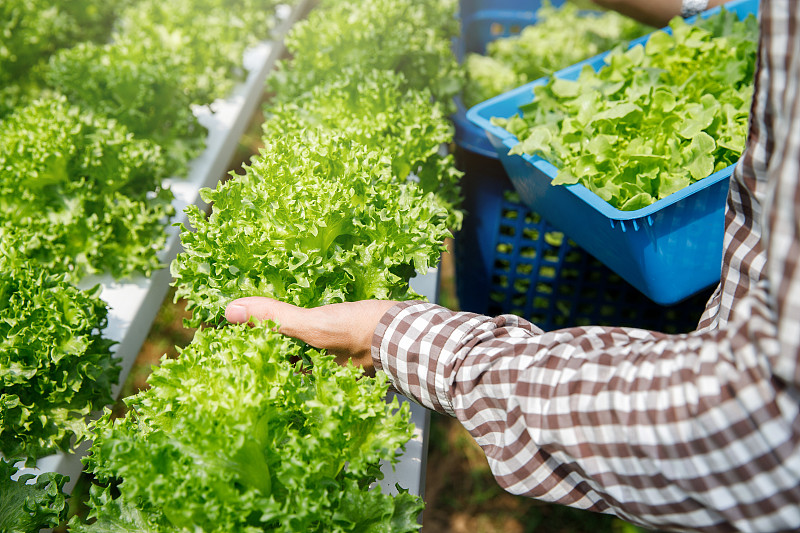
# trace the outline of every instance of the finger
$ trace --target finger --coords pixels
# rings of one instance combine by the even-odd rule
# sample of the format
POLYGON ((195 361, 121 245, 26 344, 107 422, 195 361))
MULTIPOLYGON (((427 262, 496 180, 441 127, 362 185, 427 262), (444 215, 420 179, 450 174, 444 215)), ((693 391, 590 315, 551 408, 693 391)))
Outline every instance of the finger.
POLYGON ((255 319, 260 321, 271 320, 279 324, 281 332, 290 335, 297 329, 297 324, 301 323, 303 314, 306 310, 284 302, 264 297, 243 297, 230 302, 226 308, 225 317, 230 323, 244 323, 255 319))
POLYGON ((262 297, 243 297, 228 303, 225 314, 228 322, 235 323, 270 320, 278 324, 278 332, 300 340, 318 348, 331 350, 336 353, 348 354, 351 344, 350 329, 352 329, 353 319, 347 311, 352 304, 337 304, 309 309, 299 307, 270 298, 262 297))
POLYGON ((243 323, 255 320, 272 320, 278 324, 280 333, 296 338, 316 348, 325 349, 342 358, 351 358, 356 364, 371 366, 371 343, 373 334, 379 320, 388 309, 396 303, 391 301, 366 301, 331 304, 308 309, 265 297, 244 297, 230 302, 226 309, 226 319, 233 323, 243 323))

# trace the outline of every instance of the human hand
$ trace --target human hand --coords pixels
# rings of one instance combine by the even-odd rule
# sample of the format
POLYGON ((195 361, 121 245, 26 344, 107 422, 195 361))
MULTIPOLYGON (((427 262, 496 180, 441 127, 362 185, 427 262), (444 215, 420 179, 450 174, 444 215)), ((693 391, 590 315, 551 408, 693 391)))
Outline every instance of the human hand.
POLYGON ((332 304, 307 309, 264 297, 247 297, 237 299, 228 304, 225 313, 226 319, 233 323, 244 323, 251 319, 262 320, 272 320, 278 324, 280 333, 300 340, 319 349, 325 349, 336 356, 339 363, 345 363, 349 358, 355 364, 371 370, 373 365, 371 353, 372 337, 381 318, 396 302, 392 301, 370 300, 332 304))

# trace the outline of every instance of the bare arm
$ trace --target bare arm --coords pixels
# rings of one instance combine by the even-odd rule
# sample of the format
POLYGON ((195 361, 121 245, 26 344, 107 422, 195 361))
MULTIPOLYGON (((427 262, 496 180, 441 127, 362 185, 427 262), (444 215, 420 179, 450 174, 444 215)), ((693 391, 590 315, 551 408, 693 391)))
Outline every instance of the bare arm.
MULTIPOLYGON (((673 18, 681 15, 682 0, 591 0, 597 5, 605 8, 614 10, 647 24, 657 27, 664 27, 673 18)), ((707 8, 711 8, 721 5, 727 0, 709 0, 707 8)))

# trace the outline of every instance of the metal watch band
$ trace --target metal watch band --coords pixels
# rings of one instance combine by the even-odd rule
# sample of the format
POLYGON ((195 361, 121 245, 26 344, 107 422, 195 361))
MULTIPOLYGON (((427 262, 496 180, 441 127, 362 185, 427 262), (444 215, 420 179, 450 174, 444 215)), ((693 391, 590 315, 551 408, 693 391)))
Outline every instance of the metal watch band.
POLYGON ((684 19, 685 18, 693 16, 701 12, 707 8, 708 4, 708 0, 682 0, 681 15, 684 19))

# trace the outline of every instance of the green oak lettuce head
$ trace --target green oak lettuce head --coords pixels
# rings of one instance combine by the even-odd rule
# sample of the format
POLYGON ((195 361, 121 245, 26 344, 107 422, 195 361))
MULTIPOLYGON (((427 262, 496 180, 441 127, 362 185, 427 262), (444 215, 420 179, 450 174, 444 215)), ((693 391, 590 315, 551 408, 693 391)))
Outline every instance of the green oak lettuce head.
POLYGON ((28 257, 43 267, 69 271, 77 278, 94 273, 108 271, 116 277, 124 277, 136 272, 148 274, 160 266, 157 255, 166 242, 165 222, 173 212, 171 192, 160 187, 166 174, 161 151, 149 141, 134 138, 121 124, 70 105, 63 96, 55 96, 37 100, 17 110, 0 123, 0 222, 30 234, 28 239, 19 242, 28 257))
POLYGON ((65 95, 71 103, 85 110, 114 119, 137 137, 151 140, 160 146, 169 164, 170 174, 184 171, 187 162, 202 151, 207 131, 201 126, 191 110, 191 99, 184 89, 181 58, 161 50, 156 54, 145 42, 119 35, 114 41, 106 44, 84 43, 60 51, 51 57, 46 73, 46 81, 54 90, 65 95))
POLYGON ((363 299, 420 299, 408 286, 409 278, 438 264, 449 231, 446 224, 449 215, 432 194, 426 194, 414 181, 400 182, 393 179, 391 159, 322 127, 297 138, 266 137, 266 145, 241 176, 236 176, 213 190, 205 189, 202 193, 205 201, 214 205, 209 217, 196 207, 186 208, 193 231, 184 228, 181 239, 184 250, 171 265, 177 288, 176 297, 186 298, 193 313, 192 324, 220 321, 227 303, 240 296, 267 296, 305 307, 363 299))
POLYGON ((338 77, 342 68, 357 67, 366 70, 390 70, 402 73, 407 81, 405 88, 418 89, 428 88, 437 100, 448 107, 461 88, 462 76, 452 49, 451 39, 458 34, 458 21, 455 15, 456 3, 452 0, 363 0, 356 2, 339 2, 335 0, 325 0, 305 20, 295 24, 286 39, 286 45, 293 58, 281 63, 271 79, 271 85, 279 100, 291 100, 315 87, 338 77))
POLYGON ((70 284, 63 275, 52 274, 28 261, 18 250, 19 239, 4 229, 0 229, 0 394, 0 454, 7 458, 33 460, 59 450, 69 451, 72 438, 83 436, 85 429, 84 417, 112 402, 111 387, 118 379, 120 369, 110 350, 112 342, 102 337, 107 312, 105 304, 99 297, 100 286, 85 292, 70 284))
POLYGON ((37 476, 29 473, 20 475, 16 480, 12 480, 12 476, 17 475, 19 471, 13 463, 0 458, 0 531, 10 533, 37 532, 43 528, 58 526, 68 515, 67 497, 63 492, 63 487, 70 477, 55 473, 42 473, 37 476))
POLYGON ((118 34, 137 42, 154 57, 164 56, 170 63, 175 64, 182 77, 181 85, 193 104, 209 104, 216 98, 227 97, 233 89, 245 76, 246 72, 242 67, 243 54, 248 47, 269 38, 275 25, 275 0, 173 0, 166 2, 159 0, 137 0, 131 7, 123 12, 118 23, 118 34))
MULTIPOLYGON (((114 18, 120 9, 129 0, 119 0, 112 2, 104 0, 4 0, 0 4, 0 34, 3 38, 0 48, 0 87, 5 87, 19 82, 47 60, 48 56, 60 48, 69 46, 84 40, 106 40, 114 18)), ((3 113, 5 101, 0 103, 0 117, 3 113)))
POLYGON ((451 213, 448 226, 455 231, 461 226, 462 214, 458 209, 460 198, 459 182, 461 174, 455 167, 452 154, 443 153, 442 147, 453 141, 453 128, 442 106, 433 100, 430 91, 424 88, 417 90, 407 88, 408 83, 405 75, 391 71, 348 67, 342 69, 336 77, 289 102, 272 105, 266 109, 267 118, 262 127, 266 137, 303 136, 307 130, 325 128, 386 156, 391 160, 393 179, 400 184, 415 174, 424 193, 434 194, 444 208, 451 213))
POLYGON ((412 435, 408 408, 386 400, 387 376, 367 377, 359 367, 338 365, 333 358, 274 332, 275 323, 263 322, 252 328, 245 325, 201 329, 176 360, 164 360, 148 379, 151 388, 125 400, 130 409, 126 417, 112 421, 109 412, 95 424, 93 444, 86 468, 102 483, 112 483, 121 496, 112 499, 111 492, 98 487, 93 491, 90 516, 98 519, 96 527, 75 525, 78 531, 102 531, 103 524, 126 524, 119 531, 273 531, 278 532, 387 531, 417 531, 416 515, 422 507, 418 499, 402 491, 396 498, 368 488, 380 477, 379 461, 395 461, 397 452, 412 435))

